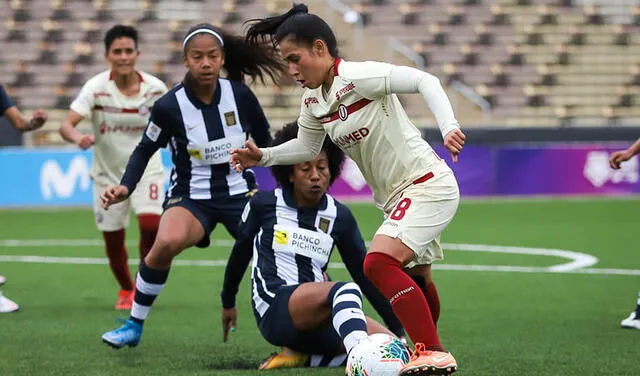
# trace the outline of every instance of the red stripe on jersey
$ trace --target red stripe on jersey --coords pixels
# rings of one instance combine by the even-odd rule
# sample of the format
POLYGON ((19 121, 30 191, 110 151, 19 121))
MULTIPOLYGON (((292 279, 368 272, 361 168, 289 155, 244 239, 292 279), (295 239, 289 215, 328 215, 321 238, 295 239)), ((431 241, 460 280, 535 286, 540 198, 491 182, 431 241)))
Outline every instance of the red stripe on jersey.
POLYGON ((336 58, 333 69, 333 72, 334 76, 338 76, 338 69, 340 62, 341 64, 342 59, 340 58, 336 58))
POLYGON ((101 111, 116 113, 124 113, 135 114, 139 113, 139 109, 135 108, 127 108, 107 107, 99 105, 95 105, 93 108, 94 110, 101 111))
POLYGON ((341 105, 338 107, 338 111, 327 115, 323 117, 316 118, 321 121, 320 122, 324 124, 335 121, 335 120, 340 119, 345 120, 350 114, 355 112, 361 109, 366 106, 374 100, 363 98, 347 106, 341 105), (342 117, 341 117, 340 113, 343 112, 342 117), (346 109, 346 111, 342 109, 346 109))
POLYGON ((154 92, 149 92, 145 94, 144 93, 144 97, 151 97, 164 94, 162 91, 152 91, 154 92))
POLYGON ((106 92, 96 92, 98 93, 94 93, 94 98, 100 97, 103 96, 107 97, 111 97, 111 94, 106 92))
POLYGON ((419 184, 427 181, 434 177, 434 176, 433 172, 430 172, 418 178, 413 181, 413 184, 419 184))

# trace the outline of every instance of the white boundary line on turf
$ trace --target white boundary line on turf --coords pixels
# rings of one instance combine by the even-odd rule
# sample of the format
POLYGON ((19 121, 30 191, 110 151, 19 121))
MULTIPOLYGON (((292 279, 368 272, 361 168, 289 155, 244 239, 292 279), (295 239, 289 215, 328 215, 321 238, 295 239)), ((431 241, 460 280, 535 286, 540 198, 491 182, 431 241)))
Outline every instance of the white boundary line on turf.
MULTIPOLYGON (((499 253, 549 256, 565 258, 571 260, 570 262, 549 267, 553 271, 566 271, 593 266, 599 261, 593 256, 583 253, 565 250, 555 249, 523 247, 513 246, 501 246, 477 244, 466 244, 442 243, 443 248, 448 250, 499 253)), ((0 247, 49 247, 53 246, 74 247, 103 246, 103 241, 98 239, 6 239, 0 241, 0 247)), ((234 243, 232 240, 213 240, 211 245, 215 246, 232 247, 234 243)))
MULTIPOLYGON (((559 257, 572 260, 568 262, 547 267, 529 267, 515 266, 435 264, 433 269, 449 270, 498 271, 510 272, 559 273, 565 272, 596 273, 602 269, 584 269, 596 264, 599 260, 594 256, 583 253, 558 249, 537 248, 510 246, 502 246, 475 244, 464 244, 442 243, 443 248, 448 250, 533 255, 559 257)), ((78 247, 103 246, 102 239, 6 239, 0 241, 0 246, 7 247, 48 247, 55 246, 78 247)), ((75 264, 107 264, 107 258, 52 257, 44 256, 0 256, 0 262, 44 263, 75 264)), ((226 260, 175 260, 174 265, 209 266, 226 266, 226 260)), ((214 240, 211 245, 232 247, 234 241, 230 240, 214 240)), ((608 269, 611 274, 625 274, 629 272, 636 275, 634 270, 616 269, 608 269)), ((132 265, 138 264, 139 260, 130 259, 132 265)), ((329 266, 335 268, 343 264, 333 264, 329 266)))
MULTIPOLYGON (((630 269, 604 269, 590 268, 566 270, 547 267, 535 267, 492 265, 472 265, 450 264, 434 264, 434 269, 439 270, 462 271, 497 272, 542 273, 565 274, 586 274, 617 275, 640 276, 640 270, 630 269)), ((32 263, 49 264, 60 264, 99 265, 108 264, 107 258, 61 257, 37 256, 0 255, 0 262, 32 263)), ((171 265, 176 266, 222 267, 226 265, 226 260, 176 260, 171 265)), ((342 263, 331 263, 327 266, 331 269, 346 269, 342 263)), ((140 261, 137 259, 129 259, 129 265, 137 265, 140 261)))

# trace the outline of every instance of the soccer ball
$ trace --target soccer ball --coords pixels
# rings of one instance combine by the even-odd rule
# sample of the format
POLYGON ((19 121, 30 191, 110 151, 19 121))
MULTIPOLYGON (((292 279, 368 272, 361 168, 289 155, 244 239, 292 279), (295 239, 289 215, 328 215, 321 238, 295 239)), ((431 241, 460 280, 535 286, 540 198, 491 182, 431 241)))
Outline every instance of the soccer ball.
POLYGON ((399 372, 409 361, 409 352, 400 340, 387 334, 377 333, 369 336, 365 339, 359 342, 351 351, 348 357, 346 369, 347 376, 397 376, 399 372))

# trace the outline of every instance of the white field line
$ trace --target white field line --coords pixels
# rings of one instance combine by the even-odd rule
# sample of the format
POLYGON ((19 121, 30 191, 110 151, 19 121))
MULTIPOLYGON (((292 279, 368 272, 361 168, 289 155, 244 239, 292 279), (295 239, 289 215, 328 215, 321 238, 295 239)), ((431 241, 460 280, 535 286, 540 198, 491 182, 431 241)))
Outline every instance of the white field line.
MULTIPOLYGON (((517 254, 561 257, 571 260, 570 262, 547 267, 552 271, 568 271, 593 266, 598 262, 598 259, 588 254, 571 251, 557 249, 537 248, 510 246, 502 246, 475 244, 465 244, 443 243, 442 247, 448 250, 498 253, 517 254)), ((78 247, 99 246, 103 246, 103 241, 99 239, 34 239, 30 240, 22 239, 8 239, 4 240, 0 240, 0 247, 49 247, 53 246, 64 247, 78 247)), ((213 240, 211 245, 226 247, 230 247, 234 244, 232 240, 213 240)))
MULTIPOLYGON (((443 270, 485 271, 504 272, 540 273, 602 274, 621 275, 640 275, 640 270, 626 269, 601 269, 589 268, 597 263, 598 259, 588 254, 558 249, 537 248, 510 246, 502 246, 475 244, 457 244, 443 243, 443 247, 448 250, 461 251, 500 253, 559 257, 569 259, 569 262, 546 267, 532 267, 505 265, 474 265, 434 264, 434 269, 443 270)), ((103 246, 103 241, 98 239, 6 239, 0 241, 0 247, 92 247, 103 246)), ((0 262, 39 263, 66 264, 107 264, 107 258, 62 257, 11 255, 0 256, 0 262)), ((226 265, 226 260, 176 260, 173 265, 182 266, 204 266, 213 267, 226 265)), ((229 240, 213 240, 212 245, 216 246, 231 247, 234 241, 229 240)), ((345 268, 341 263, 330 263, 329 268, 345 268)), ((139 260, 130 258, 130 264, 134 265, 138 264, 139 260)))
MULTIPOLYGON (((435 264, 433 269, 438 270, 467 271, 494 272, 544 273, 565 274, 591 274, 640 276, 640 270, 628 269, 600 269, 592 268, 568 270, 554 269, 547 267, 535 267, 492 265, 435 264)), ((0 262, 52 264, 101 265, 108 264, 107 258, 67 257, 37 256, 0 255, 0 262)), ((226 260, 176 260, 171 265, 176 266, 222 267, 226 265, 226 260)), ((331 269, 346 269, 343 263, 331 263, 327 266, 331 269)), ((132 259, 128 260, 130 265, 138 265, 139 259, 132 259)))

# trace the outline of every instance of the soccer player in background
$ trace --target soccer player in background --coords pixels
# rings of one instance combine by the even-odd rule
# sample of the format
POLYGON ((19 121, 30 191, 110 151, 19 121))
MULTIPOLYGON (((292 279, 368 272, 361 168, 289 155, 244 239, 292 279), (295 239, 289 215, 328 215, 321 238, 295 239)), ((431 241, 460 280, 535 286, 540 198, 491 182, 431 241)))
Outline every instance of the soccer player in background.
MULTIPOLYGON (((258 192, 247 205, 243 212, 236 242, 227 265, 221 294, 223 333, 225 342, 231 327, 235 327, 237 314, 235 304, 238 287, 253 255, 252 278, 252 305, 260 332, 269 343, 290 349, 269 357, 259 369, 301 366, 345 366, 347 351, 368 334, 383 332, 404 337, 404 330, 392 311, 389 303, 364 275, 362 267, 366 252, 366 246, 354 217, 349 209, 325 192, 339 176, 344 153, 328 140, 324 141, 320 154, 310 161, 291 165, 272 166, 271 170, 280 188, 267 192, 258 192), (324 276, 334 245, 338 248, 341 258, 355 282, 328 282, 324 276), (362 312, 362 293, 366 296, 391 330, 390 332, 362 312)), ((295 122, 287 125, 275 135, 274 145, 279 145, 296 137, 298 127, 295 122)))
POLYGON ((289 74, 305 88, 298 120, 299 129, 297 138, 272 148, 257 148, 252 142, 232 151, 231 163, 237 170, 258 165, 294 164, 313 159, 320 151, 326 135, 355 161, 374 193, 375 203, 385 212, 385 219, 374 238, 364 262, 364 273, 390 302, 395 313, 416 346, 411 360, 401 371, 401 375, 448 374, 457 370, 456 360, 441 344, 435 327, 439 305, 436 289, 431 278, 431 263, 444 258, 439 237, 453 218, 459 203, 459 189, 453 173, 449 167, 433 150, 407 116, 396 94, 407 93, 420 93, 435 116, 447 149, 456 163, 466 138, 460 130, 449 101, 438 79, 430 74, 414 68, 377 62, 346 62, 339 57, 335 34, 320 17, 309 13, 305 4, 297 4, 285 14, 254 21, 247 32, 247 38, 257 45, 267 44, 277 48, 288 64, 289 74), (411 277, 415 274, 424 278, 423 288, 411 277))
POLYGON ((240 215, 257 186, 254 174, 249 170, 239 173, 229 167, 230 149, 242 146, 249 133, 258 144, 265 146, 271 142, 268 122, 256 97, 242 81, 244 76, 262 80, 265 74, 274 79, 282 73, 283 65, 271 48, 254 48, 242 38, 228 34, 208 24, 200 24, 190 29, 183 41, 184 63, 188 70, 182 83, 172 89, 154 104, 148 126, 140 142, 131 156, 120 185, 110 187, 102 194, 102 201, 106 209, 136 193, 135 189, 150 158, 160 148, 170 144, 174 167, 171 174, 171 186, 168 192, 156 240, 151 250, 140 265, 136 281, 136 291, 130 318, 120 328, 104 333, 102 340, 113 347, 136 346, 140 340, 144 323, 154 301, 165 285, 173 258, 188 247, 195 246, 205 248, 210 244, 209 236, 218 223, 222 223, 232 236, 236 238, 240 215), (227 73, 227 80, 219 76, 223 66, 227 73))
POLYGON ((151 107, 157 99, 167 92, 166 84, 148 73, 136 70, 135 66, 140 54, 136 29, 130 26, 116 25, 106 32, 104 39, 105 57, 109 64, 109 70, 99 73, 86 82, 76 99, 71 103, 69 111, 59 130, 63 138, 84 150, 94 146, 93 165, 91 175, 93 182, 93 205, 96 227, 102 232, 110 267, 120 287, 115 309, 126 310, 131 308, 134 292, 125 241, 125 230, 128 225, 131 208, 136 212, 140 232, 139 249, 140 260, 144 258, 153 244, 158 228, 164 195, 164 172, 160 152, 153 155, 142 179, 138 191, 127 200, 106 211, 101 206, 100 195, 106 187, 117 184, 125 169, 127 161, 146 127, 151 107), (83 134, 75 127, 86 117, 92 118, 93 134, 83 134))
MULTIPOLYGON (((42 127, 45 123, 47 119, 47 115, 45 111, 41 109, 34 111, 32 118, 28 120, 13 103, 7 94, 3 86, 0 83, 0 116, 5 116, 15 128, 24 132, 34 130, 42 127)), ((19 305, 13 301, 3 296, 2 291, 0 291, 0 313, 5 313, 14 312, 19 309, 19 305)), ((6 282, 6 278, 0 275, 0 286, 6 282)))
MULTIPOLYGON (((622 163, 627 161, 636 155, 640 153, 640 138, 626 150, 617 151, 611 154, 610 159, 610 166, 614 169, 620 169, 622 163)), ((630 316, 620 322, 621 327, 631 329, 640 329, 640 294, 639 292, 636 309, 628 315, 630 316)))

